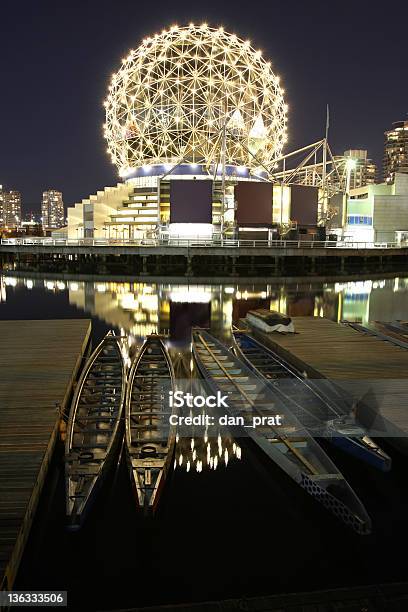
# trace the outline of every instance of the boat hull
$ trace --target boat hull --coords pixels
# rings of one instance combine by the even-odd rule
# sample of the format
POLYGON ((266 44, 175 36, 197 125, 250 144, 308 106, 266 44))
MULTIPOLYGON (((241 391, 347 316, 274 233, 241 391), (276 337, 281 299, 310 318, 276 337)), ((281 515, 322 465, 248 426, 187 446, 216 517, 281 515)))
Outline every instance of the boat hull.
MULTIPOLYGON (((307 400, 315 398, 315 406, 312 410, 316 411, 316 406, 323 406, 315 421, 315 435, 327 438, 330 443, 358 459, 379 470, 385 472, 390 471, 392 463, 391 459, 355 422, 349 424, 349 432, 343 433, 343 422, 346 414, 336 407, 334 398, 329 397, 310 379, 306 380, 279 357, 275 355, 272 350, 257 339, 243 332, 233 332, 234 340, 234 351, 252 370, 265 379, 266 384, 273 385, 273 389, 298 408, 302 409, 302 402, 294 402, 292 398, 288 396, 279 384, 279 380, 267 378, 263 373, 251 360, 241 344, 246 342, 263 352, 267 359, 273 360, 284 368, 285 380, 294 380, 299 386, 299 396, 305 395, 307 400), (325 426, 324 421, 329 422, 330 414, 332 419, 331 424, 325 426), (335 426, 335 420, 339 421, 338 427, 335 426), (326 412, 327 418, 323 417, 326 412)), ((303 410, 304 417, 299 419, 306 424, 311 421, 307 409, 303 410)))
MULTIPOLYGON (((248 437, 271 459, 300 486, 346 524, 359 534, 366 534, 371 532, 371 521, 363 505, 335 465, 320 446, 288 410, 284 409, 284 426, 282 430, 272 427, 260 432, 247 424, 251 421, 246 421, 241 430, 243 437, 248 437)), ((244 389, 253 388, 254 398, 261 397, 260 390, 265 389, 265 382, 253 372, 219 341, 204 330, 193 330, 193 354, 199 370, 213 392, 221 391, 229 394, 227 413, 235 417, 238 411, 240 415, 250 415, 252 410, 256 413, 258 409, 256 402, 251 400, 249 393, 244 389), (237 403, 240 387, 242 395, 237 403)), ((263 411, 267 410, 265 406, 283 407, 278 397, 266 394, 262 396, 263 411)))
POLYGON ((147 516, 154 515, 157 511, 168 473, 171 468, 175 446, 175 428, 169 424, 169 417, 175 411, 168 408, 168 391, 174 391, 174 373, 170 357, 162 340, 153 334, 148 337, 138 353, 130 371, 126 402, 125 424, 126 428, 126 455, 136 506, 147 516))
POLYGON ((113 464, 123 433, 122 415, 125 397, 126 381, 125 367, 117 339, 109 332, 91 355, 80 377, 73 399, 68 423, 65 453, 66 505, 67 526, 71 530, 77 530, 82 527, 113 464))

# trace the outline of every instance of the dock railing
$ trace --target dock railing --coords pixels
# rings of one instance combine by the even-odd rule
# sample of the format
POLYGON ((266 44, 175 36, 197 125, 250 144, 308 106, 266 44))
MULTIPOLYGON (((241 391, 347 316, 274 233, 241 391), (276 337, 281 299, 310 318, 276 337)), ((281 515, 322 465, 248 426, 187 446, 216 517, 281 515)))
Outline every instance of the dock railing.
POLYGON ((267 248, 282 249, 395 249, 408 248, 408 245, 394 242, 376 242, 340 241, 280 240, 243 240, 227 238, 212 238, 192 237, 186 238, 175 236, 167 238, 137 239, 91 238, 69 239, 42 237, 28 237, 6 238, 0 239, 0 245, 33 246, 37 245, 53 247, 58 246, 66 247, 77 246, 103 247, 107 246, 130 247, 177 247, 192 248, 196 247, 215 248, 246 248, 263 249, 267 248))

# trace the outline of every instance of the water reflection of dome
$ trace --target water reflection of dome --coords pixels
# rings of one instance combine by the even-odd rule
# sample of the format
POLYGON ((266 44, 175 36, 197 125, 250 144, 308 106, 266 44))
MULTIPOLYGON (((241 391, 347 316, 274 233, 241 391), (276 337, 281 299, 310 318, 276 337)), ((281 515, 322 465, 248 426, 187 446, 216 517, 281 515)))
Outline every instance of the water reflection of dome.
MULTIPOLYGON (((177 305, 181 297, 203 296, 211 296, 209 306, 210 326, 218 334, 243 317, 248 309, 259 305, 291 315, 291 296, 304 295, 307 291, 314 301, 313 314, 338 321, 342 319, 359 320, 364 323, 370 320, 391 320, 395 318, 406 318, 406 295, 408 288, 408 278, 383 279, 362 282, 312 283, 309 278, 300 288, 299 283, 282 285, 277 283, 257 285, 246 283, 229 284, 225 286, 216 283, 206 286, 192 285, 188 283, 176 285, 165 282, 155 283, 101 281, 95 282, 55 279, 35 279, 3 275, 0 284, 0 302, 7 302, 7 291, 40 289, 55 294, 69 290, 69 303, 82 312, 89 313, 105 322, 108 326, 122 329, 139 339, 155 331, 166 335, 172 330, 171 339, 173 345, 179 338, 171 328, 170 321, 178 318, 177 305)), ((200 307, 200 302, 192 298, 190 306, 192 311, 200 307)), ((185 334, 181 340, 185 344, 185 334)))

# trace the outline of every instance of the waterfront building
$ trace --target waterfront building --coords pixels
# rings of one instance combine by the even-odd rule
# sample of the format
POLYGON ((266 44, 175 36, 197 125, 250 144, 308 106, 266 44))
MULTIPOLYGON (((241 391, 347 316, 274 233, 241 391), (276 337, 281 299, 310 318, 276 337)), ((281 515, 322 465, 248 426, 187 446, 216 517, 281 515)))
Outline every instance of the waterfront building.
POLYGON ((15 229, 21 226, 21 195, 19 191, 11 190, 13 191, 3 191, 1 188, 0 193, 0 218, 2 219, 1 224, 3 228, 15 229))
POLYGON ((51 190, 43 191, 41 208, 42 222, 43 227, 47 229, 57 229, 63 227, 65 224, 65 218, 63 200, 61 191, 51 190))
POLYGON ((403 173, 408 173, 408 120, 393 123, 392 129, 385 132, 384 154, 383 165, 383 174, 385 182, 392 182, 396 172, 403 173))
POLYGON ((405 242, 408 238, 408 174, 395 173, 393 183, 370 184, 356 189, 351 189, 347 202, 347 208, 346 223, 344 227, 343 236, 347 239, 364 242, 405 242))
MULTIPOLYGON (((237 236, 242 233, 260 236, 270 235, 276 218, 281 218, 280 199, 273 201, 274 190, 265 168, 273 169, 275 162, 280 156, 287 138, 286 117, 287 108, 279 78, 272 70, 270 64, 250 44, 222 30, 191 24, 185 27, 173 27, 152 38, 148 38, 125 58, 118 72, 113 75, 105 103, 106 119, 103 129, 107 143, 107 150, 123 181, 115 187, 108 187, 68 209, 68 238, 92 237, 97 238, 142 239, 152 237, 188 237, 237 236)), ((287 204, 282 217, 288 216, 287 204)))

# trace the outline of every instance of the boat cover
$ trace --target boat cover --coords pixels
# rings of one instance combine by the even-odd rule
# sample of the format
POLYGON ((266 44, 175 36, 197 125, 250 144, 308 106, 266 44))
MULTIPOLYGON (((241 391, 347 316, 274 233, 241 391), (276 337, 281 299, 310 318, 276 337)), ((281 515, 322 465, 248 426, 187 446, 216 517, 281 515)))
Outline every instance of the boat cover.
POLYGON ((255 310, 250 310, 247 314, 247 319, 250 324, 268 333, 275 331, 282 333, 294 333, 295 329, 291 318, 277 311, 262 309, 257 309, 255 310))

